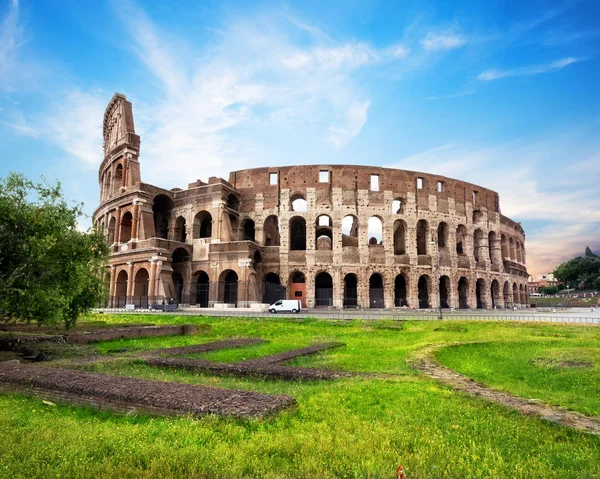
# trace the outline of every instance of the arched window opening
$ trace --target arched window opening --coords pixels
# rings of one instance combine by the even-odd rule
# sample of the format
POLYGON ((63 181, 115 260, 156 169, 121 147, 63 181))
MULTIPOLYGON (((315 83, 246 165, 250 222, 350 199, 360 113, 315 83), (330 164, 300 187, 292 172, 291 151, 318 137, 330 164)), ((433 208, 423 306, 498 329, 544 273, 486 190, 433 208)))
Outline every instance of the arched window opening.
POLYGON ((333 282, 332 278, 329 274, 325 272, 321 272, 316 276, 315 281, 315 307, 329 306, 333 306, 333 282))
POLYGON ((450 302, 450 296, 451 284, 450 280, 448 276, 441 276, 439 282, 439 295, 440 303, 442 308, 450 308, 449 300, 450 302))
POLYGON ((279 221, 278 217, 274 215, 270 215, 265 221, 263 229, 264 229, 264 242, 265 246, 279 246, 280 244, 279 221))
POLYGON ((358 246, 359 234, 359 227, 358 218, 352 215, 348 215, 343 218, 342 223, 342 247, 349 246, 358 246))
POLYGON ((497 237, 495 232, 491 231, 490 231, 488 235, 488 252, 490 260, 492 264, 497 264, 497 259, 495 253, 494 255, 494 251, 496 248, 497 237))
POLYGON ((113 244, 114 243, 116 224, 116 220, 114 216, 111 216, 109 223, 107 240, 109 244, 113 244))
POLYGON ((195 297, 196 305, 200 307, 209 307, 209 300, 210 284, 209 277, 207 273, 203 271, 200 271, 194 274, 196 281, 196 288, 195 297))
POLYGON ((193 229, 193 239, 202 238, 210 238, 212 235, 212 218, 211 214, 206 211, 201 211, 196 214, 194 218, 193 229))
POLYGON ((119 164, 116 169, 115 171, 114 180, 114 188, 113 193, 118 193, 123 185, 123 168, 122 164, 119 164))
MULTIPOLYGON (((480 229, 476 229, 474 233, 473 242, 473 254, 476 261, 480 261, 480 249, 482 245, 483 241, 483 233, 480 229)), ((485 258, 481 258, 482 261, 485 258)))
POLYGON ((221 293, 222 302, 226 304, 233 304, 237 305, 238 297, 238 276, 235 271, 231 270, 227 270, 221 274, 221 287, 222 295, 221 293))
POLYGON ((448 244, 448 224, 444 222, 440 222, 438 226, 437 233, 437 244, 439 249, 446 249, 448 244))
POLYGON ((303 196, 298 194, 292 196, 290 202, 291 200, 291 211, 298 212, 306 212, 307 210, 307 202, 303 196))
POLYGON ((191 260, 190 255, 186 249, 184 248, 178 248, 173 252, 172 257, 172 264, 173 264, 183 263, 191 260))
POLYGON ((430 308, 431 279, 428 275, 421 275, 418 281, 418 288, 419 308, 424 309, 430 308))
POLYGON ((255 224, 253 220, 249 219, 245 219, 242 224, 242 239, 244 240, 251 241, 255 242, 255 224))
POLYGON ((306 220, 301 217, 293 217, 290 221, 290 250, 306 250, 306 220))
POLYGON ((371 275, 369 282, 369 296, 370 302, 369 304, 370 308, 384 308, 384 285, 382 275, 375 273, 371 275))
POLYGON ((399 198, 392 201, 392 213, 395 214, 404 214, 404 199, 399 198))
POLYGON ((344 295, 343 306, 347 308, 358 307, 358 292, 357 288, 358 284, 357 276, 351 273, 344 276, 344 295))
POLYGON ((133 218, 131 212, 126 212, 122 217, 120 227, 120 243, 126 243, 131 240, 132 224, 133 218))
POLYGON ((396 307, 408 306, 407 297, 407 283, 406 278, 402 273, 396 276, 394 284, 394 303, 396 307))
POLYGON ((469 302, 468 298, 469 294, 469 286, 468 281, 465 277, 461 277, 458 284, 459 308, 460 309, 469 309, 469 302))
POLYGON ((281 299, 285 299, 286 295, 285 292, 285 288, 281 284, 280 277, 276 274, 271 272, 265 275, 263 282, 263 295, 262 302, 270 305, 281 299))
POLYGON ((159 238, 168 239, 169 227, 173 205, 172 199, 165 195, 159 195, 154 198, 153 205, 155 236, 159 238))
POLYGON ((486 305, 484 296, 485 286, 485 281, 482 279, 478 279, 476 283, 476 293, 477 309, 485 309, 487 305, 486 305))
POLYGON ((369 244, 370 246, 377 245, 381 245, 383 237, 383 224, 380 218, 375 216, 371 216, 368 221, 368 230, 369 244))
POLYGON ((394 255, 401 255, 406 254, 406 224, 404 220, 397 220, 394 224, 394 255))
POLYGON ((227 207, 235 211, 239 211, 240 205, 240 201, 238 197, 234 194, 233 193, 228 195, 227 200, 227 207))
POLYGON ((514 305, 518 304, 520 301, 518 288, 516 283, 513 283, 513 301, 514 305))
POLYGON ((174 234, 174 241, 185 242, 187 237, 186 226, 186 222, 185 217, 181 216, 177 218, 175 223, 174 234))
POLYGON ((465 251, 467 232, 465 225, 458 225, 456 231, 456 251, 458 255, 465 255, 465 251))
POLYGON ((260 267, 262 264, 262 254, 258 250, 254 252, 253 257, 253 261, 255 268, 258 267, 260 267))
POLYGON ((173 285, 172 284, 172 289, 170 292, 171 297, 169 299, 169 303, 174 304, 180 304, 184 302, 183 299, 184 283, 183 278, 181 274, 177 272, 173 272, 171 276, 173 285))
POLYGON ((429 228, 428 224, 426 220, 419 220, 416 226, 417 240, 417 255, 428 255, 428 246, 429 228))

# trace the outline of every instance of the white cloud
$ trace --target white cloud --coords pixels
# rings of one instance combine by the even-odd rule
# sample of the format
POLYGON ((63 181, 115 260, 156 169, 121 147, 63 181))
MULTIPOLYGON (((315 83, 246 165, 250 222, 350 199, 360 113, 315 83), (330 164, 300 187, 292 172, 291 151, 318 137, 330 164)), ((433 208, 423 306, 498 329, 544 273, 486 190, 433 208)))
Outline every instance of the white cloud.
POLYGON ((529 76, 556 71, 560 70, 570 65, 580 62, 581 59, 574 57, 568 57, 550 63, 523 67, 506 70, 500 70, 492 69, 482 72, 477 78, 482 81, 490 81, 508 77, 519 76, 529 76))
POLYGON ((263 130, 310 125, 321 132, 321 139, 335 149, 341 149, 360 133, 366 121, 370 102, 369 95, 359 85, 357 75, 366 69, 381 68, 405 58, 410 52, 398 42, 383 48, 376 48, 362 42, 336 42, 320 30, 288 17, 269 15, 238 19, 219 29, 212 39, 200 50, 162 33, 139 7, 132 3, 117 3, 114 7, 131 36, 131 48, 164 88, 152 102, 135 102, 136 125, 143 131, 144 176, 146 180, 183 184, 199 176, 221 175, 226 171, 247 167, 251 161, 252 135, 239 134, 241 130, 258 128, 263 130), (166 155, 177 158, 178 169, 164 161, 166 155))
POLYGON ((426 50, 430 51, 451 50, 464 46, 467 42, 466 37, 455 29, 447 29, 449 30, 430 31, 421 41, 421 43, 426 50))
POLYGON ((17 0, 12 0, 6 16, 0 24, 0 89, 9 89, 12 84, 11 73, 12 75, 15 65, 15 56, 22 40, 22 31, 19 25, 19 5, 17 0))
POLYGON ((403 159, 390 166, 419 171, 426 171, 470 182, 499 192, 502 213, 514 220, 548 225, 542 229, 526 230, 528 269, 535 274, 549 271, 561 261, 581 251, 587 243, 594 249, 600 248, 600 212, 596 206, 600 201, 600 191, 597 187, 597 174, 592 174, 600 143, 589 130, 583 128, 534 139, 527 143, 514 142, 483 147, 454 144, 446 144, 403 159))

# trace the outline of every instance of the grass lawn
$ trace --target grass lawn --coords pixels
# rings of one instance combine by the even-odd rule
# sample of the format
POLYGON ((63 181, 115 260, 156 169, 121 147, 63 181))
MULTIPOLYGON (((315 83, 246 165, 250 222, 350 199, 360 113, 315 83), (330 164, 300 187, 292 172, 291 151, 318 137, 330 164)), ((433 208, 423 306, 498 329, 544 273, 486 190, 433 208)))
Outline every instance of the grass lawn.
POLYGON ((111 323, 131 322, 178 323, 196 322, 213 326, 209 334, 99 342, 97 351, 105 353, 115 349, 142 350, 179 346, 233 337, 261 337, 268 343, 196 356, 219 361, 237 361, 326 341, 341 341, 347 346, 294 360, 289 364, 389 374, 371 378, 358 377, 329 382, 290 382, 210 376, 145 366, 133 358, 83 366, 88 370, 139 377, 294 395, 298 406, 266 420, 239 420, 210 417, 197 419, 185 418, 122 417, 85 408, 45 405, 41 401, 17 395, 0 395, 0 477, 354 477, 393 478, 398 465, 403 465, 410 478, 507 478, 579 478, 600 477, 600 437, 557 426, 448 389, 406 367, 405 358, 426 345, 464 341, 496 341, 489 345, 468 345, 443 349, 437 354, 444 363, 474 377, 486 373, 490 385, 592 414, 599 414, 598 352, 600 347, 600 328, 592 326, 567 326, 505 322, 365 321, 296 320, 292 317, 270 318, 210 318, 168 315, 101 315, 91 317, 111 323), (580 361, 576 368, 563 366, 580 361))

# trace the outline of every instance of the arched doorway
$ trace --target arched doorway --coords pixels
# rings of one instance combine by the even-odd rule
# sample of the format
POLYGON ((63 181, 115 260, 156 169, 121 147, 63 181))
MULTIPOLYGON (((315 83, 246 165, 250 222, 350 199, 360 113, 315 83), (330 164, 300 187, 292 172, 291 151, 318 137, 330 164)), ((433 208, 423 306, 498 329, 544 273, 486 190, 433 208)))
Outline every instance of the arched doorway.
POLYGON ((120 227, 120 236, 119 243, 126 243, 131 240, 132 224, 132 220, 133 220, 131 212, 126 212, 122 217, 120 227))
POLYGON ((276 273, 270 272, 265 275, 263 282, 263 293, 262 302, 270 305, 281 299, 285 299, 286 295, 285 288, 281 284, 280 278, 276 273))
POLYGON ((384 285, 382 275, 375 273, 370 276, 369 282, 369 304, 370 308, 384 308, 384 285))
POLYGON ((126 271, 122 270, 118 275, 116 279, 114 292, 113 303, 113 307, 119 308, 120 307, 124 307, 127 301, 127 289, 128 275, 126 271))
POLYGON ((153 207, 155 231, 155 236, 159 238, 168 239, 171 214, 173 207, 173 201, 167 196, 162 194, 155 197, 153 203, 153 207))
POLYGON ((349 273, 344 278, 344 292, 343 307, 358 307, 358 293, 357 288, 358 282, 356 274, 349 273))
POLYGON ((516 306, 519 302, 520 301, 519 296, 518 288, 516 283, 513 283, 513 306, 516 306))
POLYGON ((430 299, 431 285, 431 281, 430 277, 426 275, 421 275, 418 281, 418 288, 419 308, 423 309, 430 308, 430 299))
POLYGON ((209 307, 209 300, 210 284, 209 277, 207 273, 203 271, 200 271, 195 273, 196 281, 195 304, 200 307, 209 307))
POLYGON ((476 283, 476 293, 477 309, 485 309, 486 307, 484 295, 485 287, 485 281, 482 279, 478 279, 476 283))
POLYGON ((173 289, 169 292, 171 296, 167 299, 169 304, 178 304, 183 303, 183 295, 184 285, 183 276, 177 272, 173 272, 171 275, 173 285, 173 289))
POLYGON ((460 309, 468 309, 469 307, 468 294, 469 296, 469 286, 468 281, 465 277, 461 277, 458 283, 459 308, 460 309))
POLYGON ((498 281, 494 279, 491 284, 491 296, 492 306, 491 304, 492 309, 496 309, 499 303, 500 295, 500 287, 498 281))
POLYGON ((451 283, 449 277, 444 275, 440 277, 439 284, 439 294, 440 304, 442 308, 450 308, 450 297, 451 283))
POLYGON ((148 271, 144 268, 140 268, 136 274, 135 277, 133 293, 134 297, 132 303, 139 307, 144 308, 148 308, 148 296, 149 276, 148 271))
POLYGON ((304 274, 298 271, 297 271, 292 274, 290 280, 290 288, 289 299, 293 299, 300 300, 304 309, 306 306, 306 283, 304 274))
POLYGON ((245 219, 242 223, 242 240, 253 241, 254 243, 255 239, 255 224, 253 220, 249 219, 245 219))
POLYGON ((508 281, 505 281, 503 288, 504 308, 512 308, 512 301, 510 291, 510 285, 508 281))
POLYGON ((232 270, 227 270, 221 274, 222 302, 226 304, 232 304, 237 305, 238 297, 238 275, 232 270))
POLYGON ((329 274, 325 272, 321 272, 316 276, 315 281, 315 306, 333 306, 333 283, 332 278, 329 274))
POLYGON ((115 241, 115 237, 116 221, 114 216, 111 216, 108 227, 107 240, 108 244, 112 245, 115 241))
POLYGON ((177 219, 175 223, 174 234, 174 240, 180 242, 185 242, 187 237, 186 225, 186 221, 184 217, 180 215, 177 219))
POLYGON ((396 276, 394 284, 394 303, 396 307, 408 306, 407 297, 407 283, 406 278, 402 273, 396 276))
POLYGON ((200 211, 195 215, 193 225, 193 238, 210 238, 212 235, 212 218, 211 214, 206 211, 200 211))

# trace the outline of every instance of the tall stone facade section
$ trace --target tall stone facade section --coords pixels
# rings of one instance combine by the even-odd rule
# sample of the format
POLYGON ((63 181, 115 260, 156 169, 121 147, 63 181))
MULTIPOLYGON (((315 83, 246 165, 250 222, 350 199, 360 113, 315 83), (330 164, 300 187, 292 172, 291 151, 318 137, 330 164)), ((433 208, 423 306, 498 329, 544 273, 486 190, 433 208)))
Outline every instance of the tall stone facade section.
POLYGON ((115 94, 107 107, 104 119, 104 159, 99 168, 100 204, 94 214, 94 224, 104 231, 110 246, 110 306, 133 304, 144 307, 155 303, 170 302, 207 307, 226 303, 241 306, 287 298, 301 300, 307 307, 416 308, 467 308, 509 308, 528 305, 525 233, 520 225, 501 214, 498 194, 483 187, 437 175, 371 166, 321 165, 258 168, 231 172, 228 180, 212 177, 206 182, 198 180, 181 189, 168 190, 142 182, 140 168, 140 138, 135 133, 132 106, 123 95, 115 94))

